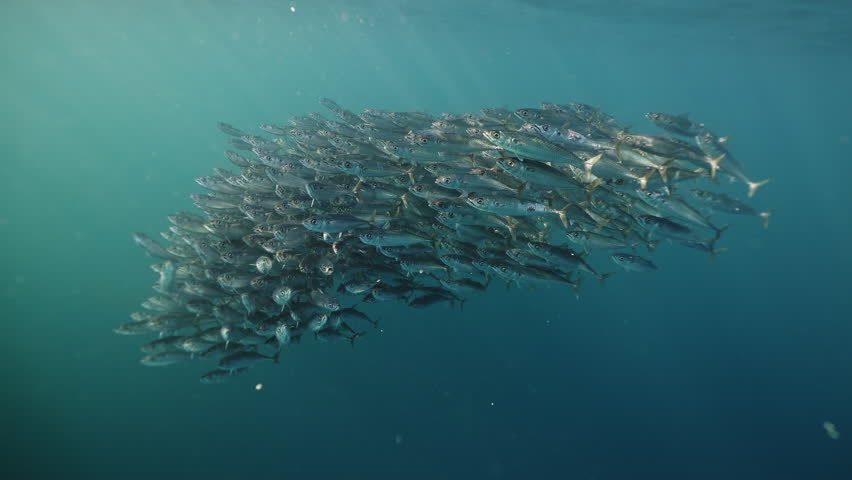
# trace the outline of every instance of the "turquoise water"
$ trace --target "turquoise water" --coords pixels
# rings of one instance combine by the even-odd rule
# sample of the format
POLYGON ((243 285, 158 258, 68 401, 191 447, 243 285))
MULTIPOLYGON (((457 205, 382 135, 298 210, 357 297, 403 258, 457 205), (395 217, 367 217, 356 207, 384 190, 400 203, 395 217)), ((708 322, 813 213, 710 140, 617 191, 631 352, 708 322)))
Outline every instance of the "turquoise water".
POLYGON ((122 2, 72 0, 0 3, 0 156, 5 177, 0 214, 0 340, 2 465, 12 478, 406 478, 746 479, 852 478, 852 328, 850 324, 850 125, 852 70, 852 9, 847 2, 508 1, 122 2), (356 111, 364 108, 464 112, 488 106, 516 108, 550 102, 580 101, 600 106, 637 130, 656 132, 641 116, 648 111, 686 112, 732 138, 731 149, 755 177, 773 179, 752 201, 757 207, 778 209, 767 231, 754 218, 733 219, 723 242, 729 251, 712 264, 695 251, 662 247, 653 259, 662 269, 652 274, 618 274, 602 289, 589 284, 579 301, 557 289, 505 289, 498 285, 460 311, 442 307, 426 310, 381 306, 376 309, 382 328, 352 347, 309 343, 296 346, 279 365, 264 365, 229 385, 201 385, 196 363, 156 369, 139 366, 138 338, 116 336, 112 331, 149 294, 154 277, 130 233, 163 231, 170 212, 193 208, 187 194, 199 192, 192 179, 226 163, 218 119, 245 128, 319 110, 322 95, 356 111), (829 420, 841 436, 832 440, 822 427, 829 420))

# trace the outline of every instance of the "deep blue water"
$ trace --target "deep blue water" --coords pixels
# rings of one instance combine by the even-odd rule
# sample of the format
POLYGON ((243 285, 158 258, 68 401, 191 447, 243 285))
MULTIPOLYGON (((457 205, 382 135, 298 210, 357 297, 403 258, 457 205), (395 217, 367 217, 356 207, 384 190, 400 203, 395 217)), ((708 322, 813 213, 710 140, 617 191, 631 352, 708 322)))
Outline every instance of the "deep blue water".
POLYGON ((756 479, 852 479, 852 326, 850 322, 850 112, 852 108, 852 7, 845 1, 447 1, 151 1, 48 0, 0 2, 0 157, 4 174, 0 212, 0 400, 0 470, 5 478, 385 478, 756 479), (364 108, 464 112, 488 106, 531 107, 542 101, 597 104, 640 131, 656 132, 641 115, 648 111, 686 112, 732 138, 731 148, 754 176, 773 180, 753 200, 757 207, 778 209, 767 231, 753 218, 734 219, 723 243, 730 250, 713 264, 691 249, 659 248, 657 273, 615 275, 604 289, 589 284, 579 301, 559 289, 505 289, 498 284, 460 310, 378 307, 382 331, 370 333, 354 347, 306 342, 287 352, 280 365, 265 365, 228 385, 201 385, 197 363, 156 369, 139 366, 139 339, 111 332, 149 294, 154 277, 130 233, 163 231, 170 212, 191 208, 188 194, 199 191, 192 179, 224 164, 225 138, 214 126, 217 119, 247 128, 318 110, 323 95, 357 111, 364 108), (832 421, 842 435, 835 441, 822 428, 832 421))

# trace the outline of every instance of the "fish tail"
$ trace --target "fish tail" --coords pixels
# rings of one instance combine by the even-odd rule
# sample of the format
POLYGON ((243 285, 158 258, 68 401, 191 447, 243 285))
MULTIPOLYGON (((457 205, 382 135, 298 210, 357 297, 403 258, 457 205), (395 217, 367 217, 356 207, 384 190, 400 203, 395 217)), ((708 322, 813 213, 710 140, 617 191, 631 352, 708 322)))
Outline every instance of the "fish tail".
POLYGON ((354 334, 350 339, 350 344, 354 349, 355 340, 360 337, 366 334, 367 332, 365 331, 363 332, 359 332, 354 334))
POLYGON ((621 147, 623 142, 622 139, 618 139, 614 147, 614 151, 617 158, 619 162, 623 161, 621 154, 621 147))
POLYGON ((592 192, 602 183, 602 179, 598 178, 593 182, 591 183, 585 188, 586 198, 587 201, 590 202, 592 201, 592 192))
POLYGON ((656 173, 659 171, 656 169, 649 169, 646 174, 642 176, 638 179, 640 186, 643 190, 647 188, 648 182, 650 180, 654 173, 656 173))
POLYGON ((667 170, 670 164, 676 160, 674 159, 670 159, 658 166, 658 170, 660 175, 663 180, 664 183, 668 183, 667 174, 667 170))
POLYGON ((729 250, 726 248, 720 248, 718 249, 711 249, 709 253, 710 257, 710 262, 713 263, 715 262, 715 257, 720 254, 723 253, 727 252, 729 250))
POLYGON ((724 153, 717 157, 709 159, 708 162, 711 168, 710 177, 715 180, 717 170, 718 170, 720 163, 725 157, 728 154, 724 153))
POLYGON ((506 219, 506 226, 508 230, 513 241, 517 241, 517 222, 516 224, 511 216, 507 216, 506 219))
POLYGON ((563 225, 566 229, 568 228, 568 224, 567 211, 571 206, 570 204, 561 210, 558 210, 556 213, 558 214, 561 221, 563 225))
POLYGON ((759 213, 759 215, 762 219, 764 227, 768 228, 770 216, 774 213, 775 209, 769 209, 769 210, 762 212, 759 213))
POLYGON ((758 188, 768 183, 770 179, 768 179, 757 182, 750 182, 752 181, 747 182, 748 186, 748 196, 749 198, 753 197, 756 192, 758 188))
POLYGON ((714 243, 721 237, 722 233, 728 229, 730 225, 726 225, 724 226, 719 228, 715 228, 716 232, 716 234, 714 238, 712 243, 714 243))
POLYGON ((655 240, 653 241, 648 241, 646 245, 646 246, 648 250, 649 254, 653 255, 654 251, 657 246, 661 241, 662 240, 655 240))
POLYGON ((436 232, 431 235, 429 240, 430 246, 431 246, 433 251, 437 253, 439 250, 439 242, 438 233, 436 232))
POLYGON ((592 169, 596 163, 598 163, 602 158, 603 154, 599 154, 595 156, 584 162, 584 169, 586 177, 590 177, 592 174, 592 169))
POLYGON ((401 196, 401 200, 404 207, 407 209, 409 208, 407 197, 408 193, 406 193, 401 196))

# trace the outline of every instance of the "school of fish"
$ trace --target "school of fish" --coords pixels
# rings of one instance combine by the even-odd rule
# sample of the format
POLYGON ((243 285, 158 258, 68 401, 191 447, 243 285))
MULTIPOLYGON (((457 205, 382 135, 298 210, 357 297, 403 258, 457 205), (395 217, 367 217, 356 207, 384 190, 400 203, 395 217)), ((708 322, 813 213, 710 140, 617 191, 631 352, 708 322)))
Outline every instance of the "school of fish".
POLYGON ((304 337, 353 343, 377 324, 367 313, 372 302, 399 302, 418 309, 445 302, 454 306, 485 291, 492 279, 515 285, 555 285, 559 294, 579 296, 580 284, 591 278, 603 283, 612 268, 592 264, 590 253, 600 251, 624 271, 645 272, 659 268, 649 257, 662 240, 714 255, 725 250, 716 245, 727 227, 710 220, 722 214, 754 216, 767 226, 772 210, 760 211, 726 194, 703 189, 725 178, 745 185, 743 193, 750 197, 768 180, 755 181, 728 149, 728 140, 684 115, 649 113, 645 117, 666 135, 640 135, 600 109, 582 103, 542 104, 540 108, 484 109, 477 113, 433 115, 368 109, 358 115, 325 98, 320 101, 334 116, 315 114, 290 118, 286 125, 259 125, 265 135, 254 135, 222 122, 217 125, 229 138, 225 156, 234 166, 195 180, 206 192, 190 196, 202 213, 179 212, 169 216, 170 228, 161 234, 167 245, 142 233, 134 233, 135 242, 160 262, 151 266, 157 276, 153 295, 115 332, 126 335, 150 335, 154 339, 142 346, 144 366, 165 366, 196 359, 211 363, 211 370, 200 377, 202 383, 224 383, 260 362, 278 362, 281 352, 304 337))

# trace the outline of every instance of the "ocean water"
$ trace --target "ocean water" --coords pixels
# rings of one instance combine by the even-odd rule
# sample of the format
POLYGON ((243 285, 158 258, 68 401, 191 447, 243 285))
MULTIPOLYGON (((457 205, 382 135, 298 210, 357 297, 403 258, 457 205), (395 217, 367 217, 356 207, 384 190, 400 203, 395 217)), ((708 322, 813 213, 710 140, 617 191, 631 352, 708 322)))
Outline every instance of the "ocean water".
MULTIPOLYGON (((0 191, 0 470, 4 478, 169 479, 173 478, 640 479, 852 479, 852 387, 850 137, 852 102, 852 4, 846 1, 590 1, 505 0, 481 1, 189 1, 6 0, 0 4, 0 155, 4 177, 0 191), (205 369, 194 363, 158 369, 140 366, 139 339, 112 333, 151 291, 150 260, 130 240, 134 230, 155 234, 167 227, 166 214, 190 208, 195 178, 223 165, 225 142, 215 120, 247 128, 322 109, 317 100, 324 95, 355 111, 367 108, 448 112, 578 101, 598 105, 641 132, 658 132, 641 116, 647 111, 685 112, 731 138, 731 149, 754 177, 772 179, 751 202, 757 207, 778 209, 767 231, 753 218, 732 218, 721 243, 730 250, 711 265, 703 254, 680 248, 660 248, 654 258, 661 270, 647 274, 618 273, 604 288, 589 283, 578 300, 562 289, 507 289, 498 284, 457 311, 443 306, 422 310, 382 305, 375 310, 381 326, 351 347, 304 342, 283 354, 280 365, 262 365, 228 385, 203 385, 196 379, 205 369), (841 437, 827 436, 823 422, 834 422, 841 437)), ((742 197, 745 188, 736 183, 728 190, 742 197)))

